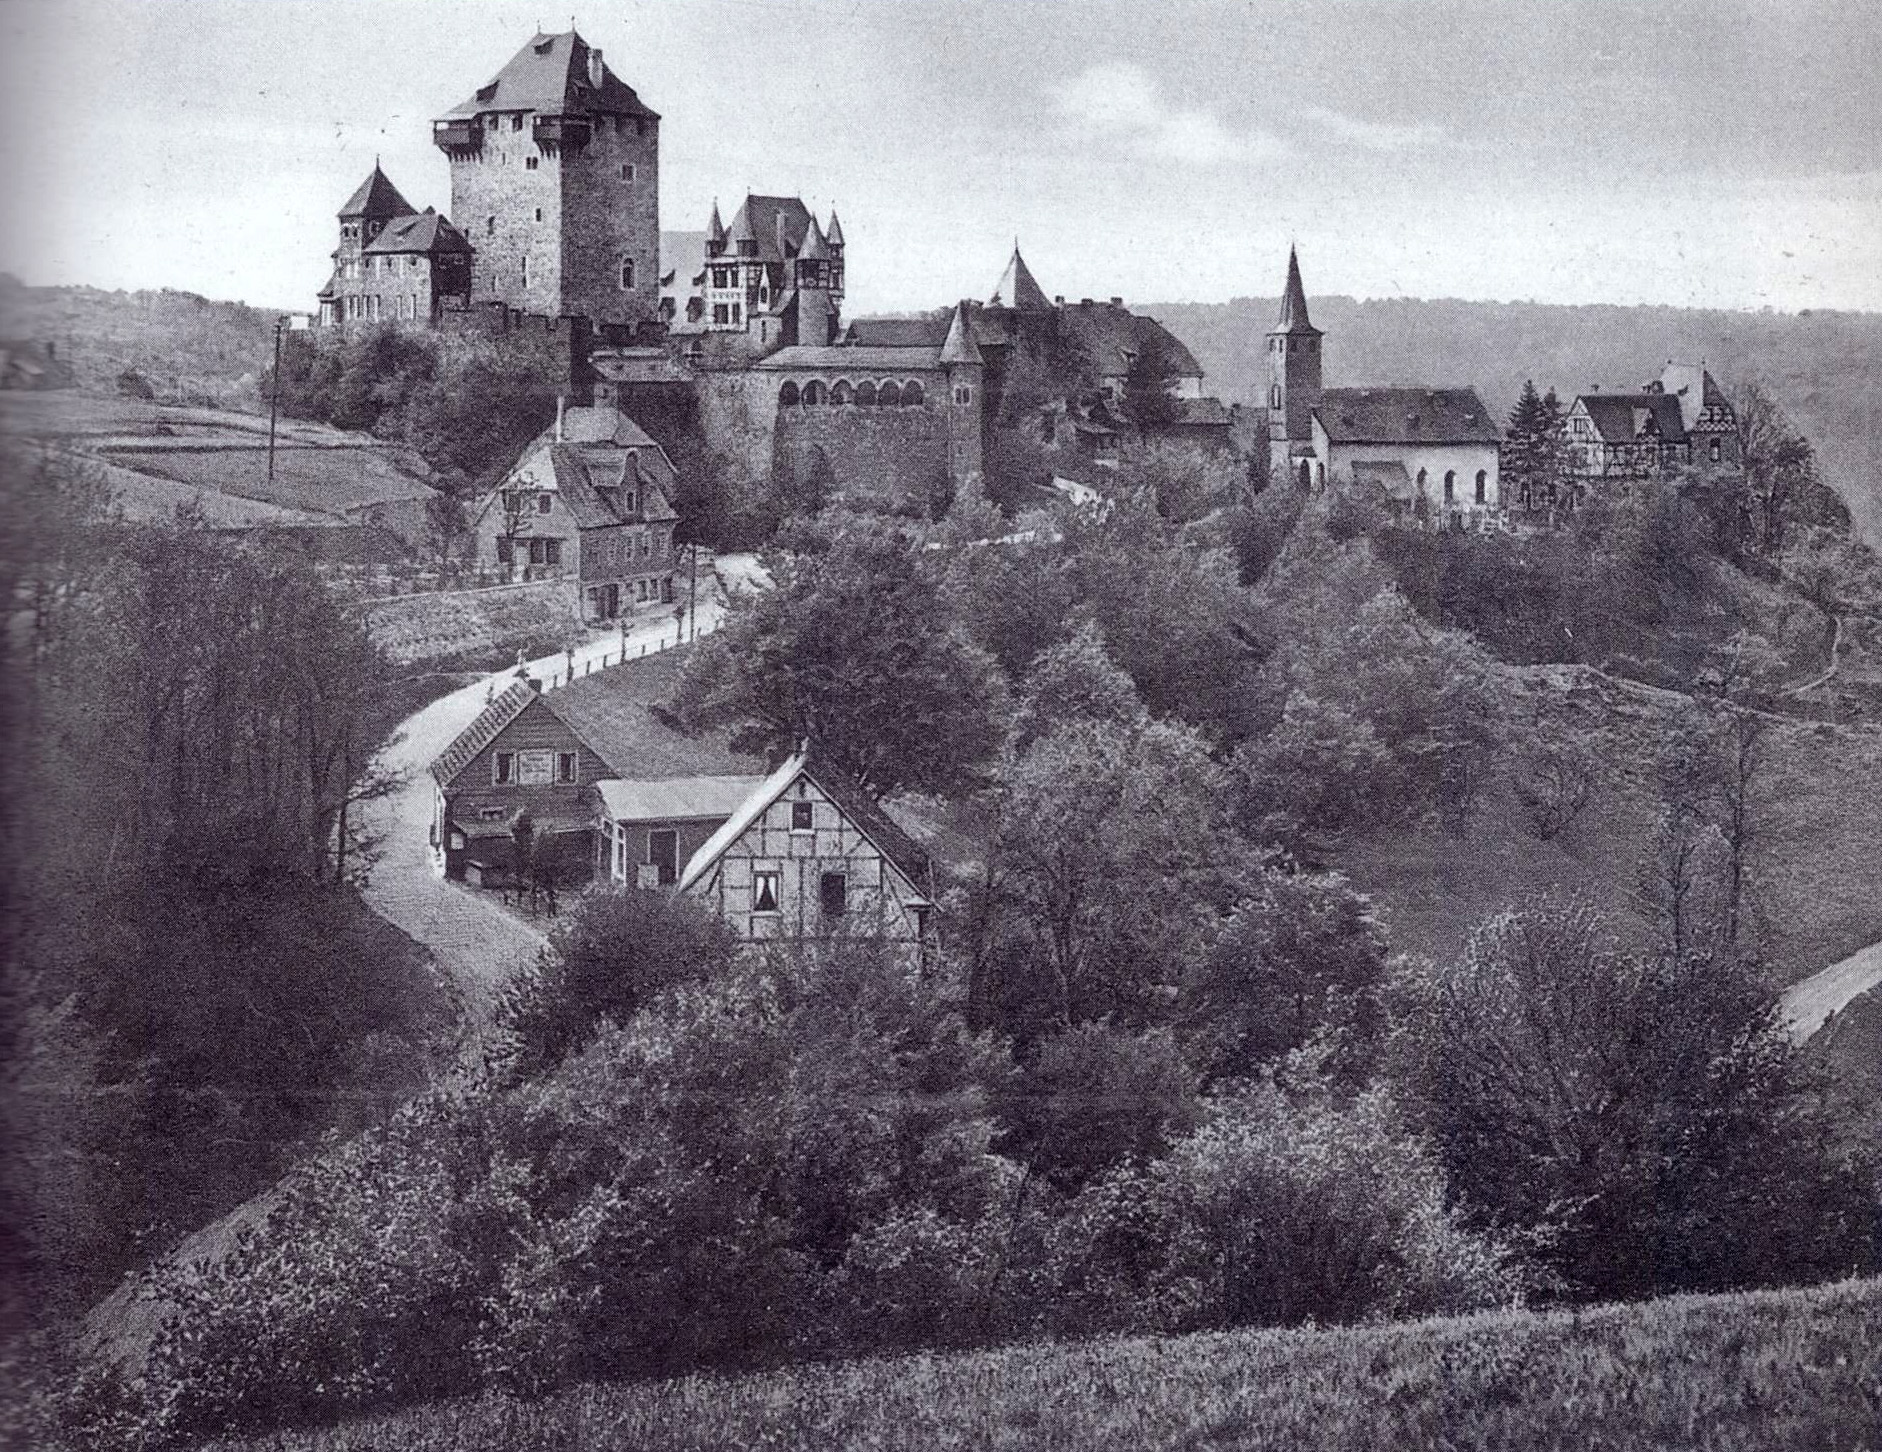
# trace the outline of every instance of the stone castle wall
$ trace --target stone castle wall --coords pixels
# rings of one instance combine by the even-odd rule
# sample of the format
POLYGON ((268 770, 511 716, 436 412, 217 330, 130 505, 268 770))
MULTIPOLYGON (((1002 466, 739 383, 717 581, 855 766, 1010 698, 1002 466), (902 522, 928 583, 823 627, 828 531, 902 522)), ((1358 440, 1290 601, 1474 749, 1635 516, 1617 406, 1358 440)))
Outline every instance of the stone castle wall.
POLYGON ((927 516, 942 508, 953 493, 950 480, 949 421, 943 407, 932 405, 910 408, 826 406, 779 409, 773 447, 773 478, 790 481, 801 490, 823 475, 836 496, 862 506, 927 516))

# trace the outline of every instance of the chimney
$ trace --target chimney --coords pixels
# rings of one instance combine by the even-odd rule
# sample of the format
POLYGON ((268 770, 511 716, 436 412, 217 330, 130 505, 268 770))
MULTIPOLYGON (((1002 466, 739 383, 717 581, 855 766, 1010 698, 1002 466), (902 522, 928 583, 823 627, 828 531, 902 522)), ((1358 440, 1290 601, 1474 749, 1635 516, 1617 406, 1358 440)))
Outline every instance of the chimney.
POLYGON ((1053 299, 1054 306, 1062 308, 1065 304, 1065 299, 1063 295, 1055 295, 1053 299))
POLYGON ((590 46, 588 52, 588 78, 591 86, 600 89, 603 83, 604 70, 602 49, 590 46))
POLYGON ((1112 306, 1120 308, 1123 307, 1123 298, 1120 296, 1112 296, 1109 301, 1112 306))
POLYGON ((554 441, 559 444, 564 441, 564 420, 566 399, 565 395, 559 393, 557 397, 557 406, 554 441))
POLYGON ((777 250, 781 259, 788 258, 787 243, 787 235, 783 213, 780 211, 774 215, 775 227, 775 237, 777 250))

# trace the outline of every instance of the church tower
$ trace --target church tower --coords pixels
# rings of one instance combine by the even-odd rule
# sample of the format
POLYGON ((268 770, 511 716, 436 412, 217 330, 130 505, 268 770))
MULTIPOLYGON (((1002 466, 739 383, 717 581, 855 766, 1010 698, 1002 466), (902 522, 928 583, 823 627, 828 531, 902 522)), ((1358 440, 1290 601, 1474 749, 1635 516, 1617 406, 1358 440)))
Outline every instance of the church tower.
POLYGON ((434 142, 450 159, 453 219, 474 248, 472 302, 500 302, 530 315, 580 315, 597 324, 629 325, 658 318, 660 311, 658 184, 659 117, 604 64, 602 52, 573 31, 533 37, 492 80, 433 126, 434 142))
POLYGON ((1311 413, 1321 397, 1322 387, 1321 331, 1311 326, 1296 253, 1291 247, 1287 275, 1278 321, 1267 337, 1269 388, 1268 404, 1271 481, 1302 471, 1312 438, 1311 413))

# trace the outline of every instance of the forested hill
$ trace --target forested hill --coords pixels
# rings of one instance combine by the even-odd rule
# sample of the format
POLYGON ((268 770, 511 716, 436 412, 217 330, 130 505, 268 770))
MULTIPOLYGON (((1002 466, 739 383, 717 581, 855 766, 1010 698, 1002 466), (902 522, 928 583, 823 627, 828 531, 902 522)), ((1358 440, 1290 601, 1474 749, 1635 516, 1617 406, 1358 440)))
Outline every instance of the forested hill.
MULTIPOLYGON (((1498 416, 1507 415, 1527 377, 1563 395, 1636 386, 1657 374, 1667 359, 1704 360, 1726 388, 1755 377, 1770 389, 1816 446, 1829 481, 1847 500, 1869 539, 1882 539, 1882 314, 1834 312, 1738 312, 1659 307, 1578 306, 1407 299, 1359 301, 1341 295, 1311 298, 1313 322, 1325 332, 1326 383, 1330 386, 1381 384, 1475 384, 1498 416)), ((1207 370, 1210 389, 1229 401, 1256 402, 1267 387, 1261 340, 1278 313, 1278 299, 1243 297, 1224 304, 1145 304, 1141 310, 1159 318, 1187 343, 1207 370)))

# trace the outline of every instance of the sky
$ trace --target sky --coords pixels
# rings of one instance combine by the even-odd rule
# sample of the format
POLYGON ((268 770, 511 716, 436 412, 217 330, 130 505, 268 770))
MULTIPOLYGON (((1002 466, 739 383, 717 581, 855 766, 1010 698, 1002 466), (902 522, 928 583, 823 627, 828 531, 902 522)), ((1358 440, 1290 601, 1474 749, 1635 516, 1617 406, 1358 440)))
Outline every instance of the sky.
POLYGON ((13 202, 0 217, 0 267, 32 282, 176 288, 278 308, 310 310, 337 237, 336 210, 378 159, 412 204, 450 210, 448 167, 429 143, 429 123, 487 81, 537 30, 577 29, 661 117, 661 225, 700 231, 716 197, 728 218, 746 190, 802 195, 821 215, 838 206, 848 245, 849 314, 933 307, 992 290, 1016 238, 1047 293, 1146 301, 1214 301, 1279 293, 1289 244, 1298 244, 1310 293, 1751 308, 1882 310, 1882 13, 1875 0, 1706 0, 1606 3, 1290 0, 612 0, 563 15, 534 0, 0 0, 0 175, 13 202))

